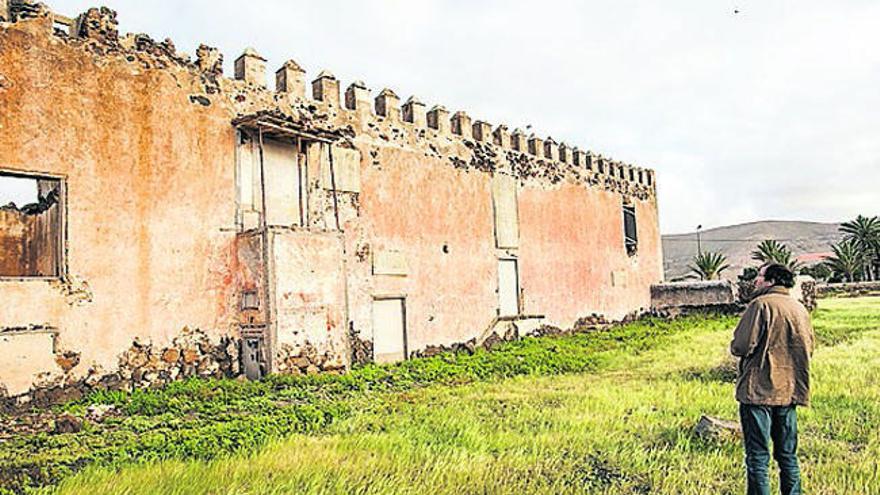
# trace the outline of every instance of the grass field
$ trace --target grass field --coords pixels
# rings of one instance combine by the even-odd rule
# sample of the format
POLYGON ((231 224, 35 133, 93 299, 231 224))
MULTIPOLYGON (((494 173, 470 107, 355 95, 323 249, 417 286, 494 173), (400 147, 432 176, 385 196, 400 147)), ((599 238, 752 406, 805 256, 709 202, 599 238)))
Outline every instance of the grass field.
MULTIPOLYGON (((508 344, 497 352, 414 361, 395 368, 368 367, 342 377, 288 379, 256 385, 233 382, 186 383, 167 391, 142 394, 95 396, 91 402, 115 402, 127 412, 116 424, 96 426, 90 432, 25 439, 0 448, 0 460, 46 475, 31 477, 12 488, 62 481, 41 490, 49 493, 94 494, 154 493, 169 494, 384 493, 414 494, 575 493, 742 493, 742 454, 739 442, 705 440, 692 434, 701 413, 735 420, 736 408, 726 352, 734 319, 726 318, 691 318, 674 322, 641 322, 606 333, 535 339, 508 344)), ((821 343, 814 357, 814 408, 801 410, 801 460, 808 494, 880 494, 880 298, 825 300, 813 320, 821 343)))

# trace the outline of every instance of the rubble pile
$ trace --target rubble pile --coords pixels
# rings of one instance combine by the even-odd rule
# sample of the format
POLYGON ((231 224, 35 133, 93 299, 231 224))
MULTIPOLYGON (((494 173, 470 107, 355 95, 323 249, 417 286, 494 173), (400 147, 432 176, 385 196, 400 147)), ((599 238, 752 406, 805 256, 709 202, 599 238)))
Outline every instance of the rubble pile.
POLYGON ((92 366, 83 378, 77 378, 73 371, 80 363, 80 354, 72 352, 58 352, 55 360, 64 373, 60 375, 48 375, 41 380, 26 394, 10 397, 3 396, 0 388, 0 412, 15 412, 31 407, 43 407, 79 399, 95 390, 125 390, 159 388, 175 380, 192 377, 213 378, 233 377, 240 375, 239 343, 236 339, 225 337, 215 344, 202 330, 184 328, 168 347, 161 347, 137 338, 130 347, 120 355, 116 371, 107 374, 100 366, 92 366))
POLYGON ((305 345, 298 349, 288 344, 283 344, 277 352, 276 368, 272 371, 279 374, 297 375, 310 374, 316 374, 320 372, 343 372, 346 368, 344 364, 336 357, 330 351, 320 352, 311 344, 307 342, 305 345))
POLYGON ((240 372, 238 343, 229 338, 222 338, 219 344, 214 344, 204 332, 184 328, 180 335, 174 338, 171 346, 162 348, 136 339, 132 346, 122 354, 119 360, 119 389, 159 387, 177 379, 192 377, 215 378, 237 376, 240 372))

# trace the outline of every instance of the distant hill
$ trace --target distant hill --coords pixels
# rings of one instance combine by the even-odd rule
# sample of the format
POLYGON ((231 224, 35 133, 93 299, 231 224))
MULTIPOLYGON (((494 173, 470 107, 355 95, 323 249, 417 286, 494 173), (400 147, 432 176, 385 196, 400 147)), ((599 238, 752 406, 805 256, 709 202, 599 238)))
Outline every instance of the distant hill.
MULTIPOLYGON (((787 245, 793 252, 795 256, 808 255, 803 257, 814 260, 820 258, 817 254, 830 252, 832 244, 839 241, 842 236, 838 230, 839 224, 795 221, 761 221, 703 230, 700 234, 703 251, 712 251, 724 253, 731 267, 721 275, 725 278, 735 280, 744 267, 756 264, 751 259, 751 253, 760 241, 767 239, 775 239, 787 245)), ((687 275, 689 271, 688 267, 697 251, 697 233, 662 235, 666 281, 687 275)))

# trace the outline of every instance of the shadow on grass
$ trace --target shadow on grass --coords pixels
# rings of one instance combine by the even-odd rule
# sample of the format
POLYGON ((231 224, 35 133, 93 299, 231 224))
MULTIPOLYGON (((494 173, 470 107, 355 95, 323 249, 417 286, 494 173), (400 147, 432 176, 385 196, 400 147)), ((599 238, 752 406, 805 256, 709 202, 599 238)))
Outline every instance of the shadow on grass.
POLYGON ((653 492, 653 488, 649 481, 634 473, 628 473, 620 466, 596 453, 586 454, 562 451, 558 465, 552 466, 546 466, 564 487, 571 487, 586 492, 592 490, 606 490, 613 487, 625 486, 629 488, 627 493, 648 494, 653 492))

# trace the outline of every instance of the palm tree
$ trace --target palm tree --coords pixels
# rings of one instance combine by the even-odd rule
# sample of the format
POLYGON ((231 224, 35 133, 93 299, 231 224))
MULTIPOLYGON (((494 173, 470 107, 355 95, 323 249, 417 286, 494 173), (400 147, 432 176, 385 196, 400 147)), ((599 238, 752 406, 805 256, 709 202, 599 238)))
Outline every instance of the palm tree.
POLYGON ((729 267, 726 257, 723 254, 715 252, 704 252, 696 255, 693 259, 693 264, 689 267, 693 273, 699 276, 700 280, 714 280, 720 278, 720 274, 729 267))
POLYGON ((784 244, 772 239, 767 239, 758 244, 757 248, 752 253, 752 259, 764 263, 779 263, 787 266, 796 274, 801 264, 795 259, 790 249, 784 244))
POLYGON ((846 235, 845 239, 852 241, 862 254, 863 270, 868 279, 872 279, 877 278, 874 273, 875 264, 880 260, 880 217, 876 216, 872 217, 866 217, 859 214, 855 220, 842 223, 839 230, 846 235))
POLYGON ((856 281, 860 277, 865 266, 862 251, 856 242, 852 240, 844 240, 832 246, 834 255, 826 259, 825 263, 835 275, 848 282, 856 281))

